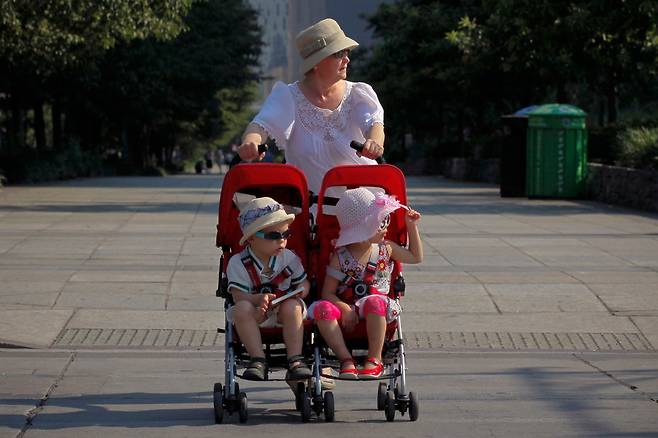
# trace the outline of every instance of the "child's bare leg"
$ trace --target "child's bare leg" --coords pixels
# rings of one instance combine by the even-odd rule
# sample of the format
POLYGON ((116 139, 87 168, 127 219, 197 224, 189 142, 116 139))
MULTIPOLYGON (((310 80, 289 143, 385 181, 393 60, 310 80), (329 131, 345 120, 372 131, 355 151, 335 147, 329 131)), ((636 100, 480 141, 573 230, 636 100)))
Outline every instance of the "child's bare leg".
MULTIPOLYGON (((374 313, 369 313, 366 317, 366 322, 368 341, 368 357, 373 358, 380 362, 386 329, 386 321, 385 317, 374 313)), ((374 368, 376 365, 366 361, 364 368, 367 369, 374 368)))
POLYGON ((302 348, 303 338, 302 307, 298 300, 294 299, 289 299, 281 302, 278 314, 278 319, 283 327, 283 337, 287 350, 288 357, 295 356, 301 354, 302 348))
POLYGON ((316 323, 323 338, 327 344, 336 355, 337 358, 341 361, 351 359, 351 355, 345 344, 341 329, 337 320, 316 320, 316 323))
POLYGON ((251 358, 258 357, 265 357, 262 346, 262 342, 255 307, 250 303, 246 301, 239 301, 233 306, 232 311, 233 322, 242 342, 251 358))

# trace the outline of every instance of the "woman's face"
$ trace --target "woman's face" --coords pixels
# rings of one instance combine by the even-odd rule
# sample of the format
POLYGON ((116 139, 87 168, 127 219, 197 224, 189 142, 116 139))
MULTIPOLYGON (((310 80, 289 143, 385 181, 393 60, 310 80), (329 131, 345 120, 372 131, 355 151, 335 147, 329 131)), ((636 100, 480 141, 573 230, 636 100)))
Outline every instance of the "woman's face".
POLYGON ((351 50, 347 49, 344 49, 325 58, 316 65, 316 70, 319 75, 328 79, 347 79, 347 67, 350 62, 349 55, 351 50))

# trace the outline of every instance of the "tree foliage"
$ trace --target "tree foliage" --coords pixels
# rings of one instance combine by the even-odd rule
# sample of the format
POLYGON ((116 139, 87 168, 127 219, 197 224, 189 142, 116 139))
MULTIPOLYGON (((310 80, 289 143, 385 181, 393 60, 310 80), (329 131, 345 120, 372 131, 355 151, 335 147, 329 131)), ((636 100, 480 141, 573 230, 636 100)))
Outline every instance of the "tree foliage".
POLYGON ((636 103, 655 102, 658 98, 655 85, 658 74, 658 2, 645 0, 465 0, 400 0, 383 6, 369 20, 376 37, 375 47, 359 67, 360 77, 372 82, 387 110, 388 135, 399 145, 405 133, 412 133, 417 142, 428 146, 441 154, 470 154, 468 142, 481 136, 491 138, 500 124, 500 116, 531 104, 555 101, 578 105, 590 113, 600 114, 599 124, 616 123, 619 111, 636 103))
POLYGON ((240 0, 3 0, 0 4, 0 125, 0 156, 15 156, 23 150, 58 149, 71 142, 79 143, 83 150, 97 151, 117 150, 137 168, 153 164, 164 165, 170 159, 172 147, 216 138, 226 129, 222 106, 246 106, 251 99, 250 84, 255 78, 251 68, 258 57, 261 41, 255 13, 240 0))

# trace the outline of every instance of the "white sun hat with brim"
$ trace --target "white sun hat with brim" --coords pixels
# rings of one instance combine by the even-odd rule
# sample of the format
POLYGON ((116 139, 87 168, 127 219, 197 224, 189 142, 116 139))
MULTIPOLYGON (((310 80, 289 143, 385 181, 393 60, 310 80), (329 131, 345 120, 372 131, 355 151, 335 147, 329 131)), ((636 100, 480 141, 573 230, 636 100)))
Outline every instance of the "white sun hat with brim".
POLYGON ((301 73, 305 74, 326 57, 346 49, 353 49, 359 45, 356 41, 346 36, 336 21, 330 18, 326 18, 316 23, 301 31, 296 37, 296 45, 299 53, 302 59, 301 66, 301 73))
POLYGON ((340 234, 334 246, 339 247, 354 243, 367 241, 375 235, 386 216, 404 206, 392 196, 379 192, 375 193, 364 187, 346 190, 341 196, 336 206, 336 214, 340 227, 340 234))
POLYGON ((252 236, 257 232, 271 226, 286 222, 291 222, 295 219, 295 215, 286 213, 284 207, 272 198, 265 197, 255 198, 246 203, 242 208, 238 218, 243 235, 239 242, 242 246, 252 236))

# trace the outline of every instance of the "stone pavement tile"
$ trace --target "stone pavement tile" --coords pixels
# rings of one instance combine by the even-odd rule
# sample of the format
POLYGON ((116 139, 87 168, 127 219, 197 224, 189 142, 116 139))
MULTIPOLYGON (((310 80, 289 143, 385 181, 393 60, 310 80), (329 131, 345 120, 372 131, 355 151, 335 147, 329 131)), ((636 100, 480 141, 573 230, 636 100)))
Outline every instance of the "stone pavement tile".
POLYGON ((509 332, 588 333, 639 333, 638 328, 626 317, 611 316, 602 312, 564 312, 485 314, 468 314, 442 313, 434 311, 407 313, 403 314, 404 331, 453 331, 476 332, 509 332))
POLYGON ((121 256, 128 257, 142 255, 178 255, 182 245, 182 238, 172 238, 170 235, 169 238, 162 238, 156 237, 150 238, 146 238, 141 235, 130 239, 122 238, 115 238, 106 240, 100 245, 94 255, 96 257, 108 257, 121 256))
POLYGON ((204 283, 217 283, 218 273, 216 269, 207 269, 203 270, 178 270, 173 273, 172 283, 188 284, 201 282, 204 283))
POLYGON ((217 270, 219 265, 219 261, 220 251, 218 250, 212 255, 203 255, 205 256, 192 255, 188 256, 182 255, 178 257, 176 262, 176 266, 181 267, 192 267, 195 269, 204 268, 211 268, 217 270))
POLYGON ((26 346, 40 348, 46 348, 52 344, 61 330, 62 330, 73 313, 73 310, 54 310, 0 310, 0 344, 5 343, 5 344, 26 346))
POLYGON ((632 312, 645 312, 652 311, 658 313, 658 283, 654 284, 590 284, 589 287, 605 304, 611 311, 632 312))
POLYGON ((510 312, 514 313, 549 312, 607 312, 607 310, 587 287, 579 284, 490 284, 486 286, 498 308, 504 313, 510 312))
POLYGON ((122 266, 133 267, 137 265, 152 267, 160 267, 163 269, 170 269, 177 265, 178 258, 176 254, 166 255, 158 254, 140 255, 100 254, 97 252, 90 258, 84 261, 84 266, 91 268, 95 267, 97 268, 110 267, 114 270, 122 266))
POLYGON ((425 313, 429 312, 454 313, 497 313, 496 309, 491 300, 482 286, 477 284, 444 284, 422 283, 413 283, 408 285, 405 297, 402 299, 402 303, 404 312, 421 312, 425 313))
POLYGON ((130 223, 130 222, 121 226, 119 230, 120 233, 132 233, 155 234, 163 235, 171 233, 176 234, 185 234, 189 229, 189 224, 174 224, 142 223, 130 223))
POLYGON ((502 283, 515 284, 560 284, 579 283, 579 281, 571 276, 559 271, 532 271, 528 270, 520 271, 499 271, 489 272, 470 272, 471 275, 481 282, 487 284, 498 284, 502 283))
POLYGON ((631 237, 623 236, 611 238, 607 237, 599 237, 593 238, 589 237, 581 239, 590 245, 590 246, 599 248, 611 253, 614 254, 618 252, 623 253, 628 253, 629 251, 644 252, 651 252, 658 253, 658 240, 649 239, 645 236, 633 236, 631 237))
POLYGON ((172 282, 170 293, 172 297, 185 298, 196 298, 204 296, 210 296, 215 297, 215 292, 219 283, 216 278, 214 281, 205 282, 207 281, 181 282, 172 282))
POLYGON ((219 252, 218 248, 216 248, 214 235, 212 236, 208 235, 203 237, 186 238, 181 251, 181 254, 186 255, 208 255, 210 256, 218 254, 219 252))
POLYGON ((505 237, 501 238, 502 241, 512 246, 523 249, 528 248, 557 247, 563 248, 580 247, 587 247, 588 245, 584 240, 556 235, 549 235, 551 236, 539 237, 505 237))
POLYGON ((6 238, 0 237, 0 254, 4 253, 8 251, 24 239, 22 238, 6 238))
POLYGON ((658 252, 654 251, 630 251, 626 253, 618 252, 615 255, 621 259, 625 260, 628 263, 640 267, 654 268, 658 267, 658 252))
POLYGON ((637 325, 645 336, 651 343, 654 349, 658 349, 658 316, 635 316, 631 318, 637 325))
POLYGON ((501 267, 518 266, 525 266, 529 267, 536 266, 541 266, 541 264, 519 251, 510 247, 506 248, 494 247, 474 247, 470 248, 449 248, 441 249, 441 254, 452 264, 456 266, 497 266, 501 267))
POLYGON ((467 237, 438 237, 430 235, 424 237, 426 241, 431 243, 439 249, 450 248, 481 248, 485 247, 490 248, 490 247, 499 248, 507 248, 510 246, 505 242, 498 238, 467 237))
POLYGON ((0 282, 0 296, 7 295, 14 295, 24 293, 42 293, 59 292, 65 284, 65 280, 42 281, 29 281, 30 273, 25 271, 23 280, 6 281, 0 282))
POLYGON ((14 255, 36 255, 40 257, 47 255, 51 256, 72 255, 77 255, 88 256, 92 254, 98 246, 101 239, 91 238, 93 239, 61 239, 27 238, 16 245, 5 254, 14 255))
POLYGON ((569 270, 565 272, 586 284, 651 284, 657 285, 654 289, 658 289, 658 272, 650 271, 646 271, 635 269, 630 269, 622 271, 618 270, 592 271, 575 271, 569 270))
POLYGON ((536 248, 523 248, 522 252, 548 266, 565 266, 569 267, 590 266, 600 266, 617 267, 630 266, 630 263, 596 248, 554 247, 540 247, 536 248))
POLYGON ((221 316, 221 311, 161 311, 97 309, 80 309, 67 325, 67 328, 92 328, 143 329, 180 329, 203 330, 215 330, 220 322, 221 316))
POLYGON ((628 359, 615 356, 586 353, 578 353, 579 357, 627 384, 634 386, 640 391, 658 400, 658 364, 655 357, 647 355, 634 355, 633 360, 632 367, 628 367, 628 359))
POLYGON ((64 288, 54 308, 83 308, 96 309, 101 308, 147 310, 163 310, 165 306, 168 287, 166 283, 136 283, 114 282, 97 282, 91 283, 86 282, 82 283, 68 283, 64 288))
POLYGON ((478 283, 478 280, 468 273, 460 271, 430 271, 415 269, 415 265, 404 266, 403 276, 408 286, 417 283, 432 283, 439 284, 444 283, 461 284, 478 283))
POLYGON ((17 436, 25 424, 26 418, 25 414, 36 406, 39 400, 43 397, 50 386, 56 379, 68 360, 68 354, 64 353, 58 354, 50 353, 48 357, 30 357, 24 358, 10 357, 0 354, 0 370, 2 370, 0 381, 0 437, 13 437, 17 436))
POLYGON ((4 289, 6 284, 11 282, 50 283, 54 283, 68 280, 75 271, 70 269, 54 269, 43 267, 45 268, 35 271, 34 269, 14 268, 7 268, 0 268, 0 284, 2 284, 4 289))
POLYGON ((27 255, 10 255, 6 253, 0 255, 0 266, 5 267, 33 267, 37 270, 47 268, 73 267, 80 266, 84 261, 88 259, 89 255, 68 255, 64 256, 56 253, 48 255, 39 254, 39 256, 27 255))
POLYGON ((2 307, 6 309, 7 304, 22 305, 28 307, 36 307, 51 308, 55 303, 60 292, 24 292, 9 294, 4 292, 0 294, 0 301, 2 307))
MULTIPOLYGON (((223 300, 215 296, 214 289, 212 292, 212 296, 173 296, 168 299, 167 304, 167 310, 181 310, 202 311, 223 310, 223 300)), ((216 323, 220 325, 219 318, 216 323)))
POLYGON ((74 282, 165 282, 169 282, 173 272, 164 270, 158 271, 151 271, 135 270, 131 271, 125 270, 91 270, 89 271, 80 271, 74 274, 69 281, 74 282))
POLYGON ((73 220, 54 224, 48 228, 48 231, 74 231, 80 234, 86 234, 95 235, 102 232, 109 232, 118 230, 122 225, 122 223, 117 221, 87 220, 81 220, 77 218, 73 220))

